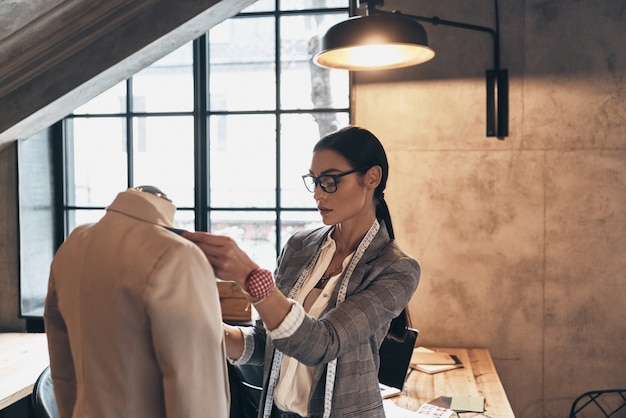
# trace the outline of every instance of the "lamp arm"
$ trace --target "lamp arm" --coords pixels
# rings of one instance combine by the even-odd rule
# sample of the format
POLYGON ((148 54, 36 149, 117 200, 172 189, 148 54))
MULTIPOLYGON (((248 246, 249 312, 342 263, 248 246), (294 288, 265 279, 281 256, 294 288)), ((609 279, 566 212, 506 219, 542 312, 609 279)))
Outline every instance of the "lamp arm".
POLYGON ((406 14, 396 10, 392 11, 393 12, 377 9, 369 9, 370 14, 393 15, 398 15, 418 21, 430 23, 433 25, 441 25, 482 32, 490 34, 493 41, 494 67, 495 71, 499 70, 500 64, 500 58, 499 35, 498 31, 488 27, 454 21, 442 19, 436 16, 432 17, 428 17, 406 14))

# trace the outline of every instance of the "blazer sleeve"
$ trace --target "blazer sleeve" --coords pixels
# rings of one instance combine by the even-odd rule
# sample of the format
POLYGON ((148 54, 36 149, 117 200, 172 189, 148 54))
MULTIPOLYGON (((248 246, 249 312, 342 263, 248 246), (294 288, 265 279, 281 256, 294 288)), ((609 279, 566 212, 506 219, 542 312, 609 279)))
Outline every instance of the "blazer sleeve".
POLYGON ((228 417, 230 401, 219 297, 212 268, 200 250, 190 243, 186 244, 177 243, 162 256, 149 280, 146 291, 146 302, 155 352, 163 378, 163 386, 167 417, 192 417, 203 416, 228 417))
POLYGON ((310 366, 326 363, 352 350, 359 345, 375 340, 379 344, 387 331, 391 320, 400 314, 409 301, 417 287, 420 275, 420 267, 417 261, 410 257, 402 254, 396 254, 392 257, 381 257, 368 263, 361 263, 353 273, 351 280, 358 283, 348 294, 344 302, 331 308, 319 319, 307 316, 300 327, 291 337, 275 341, 275 346, 285 353, 310 366))

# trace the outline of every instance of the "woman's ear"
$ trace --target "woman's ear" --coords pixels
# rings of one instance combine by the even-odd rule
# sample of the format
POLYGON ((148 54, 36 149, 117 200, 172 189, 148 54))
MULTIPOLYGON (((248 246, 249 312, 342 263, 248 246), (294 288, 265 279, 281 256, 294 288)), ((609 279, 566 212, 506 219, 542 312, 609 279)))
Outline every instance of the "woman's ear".
POLYGON ((379 165, 375 165, 368 169, 365 175, 365 183, 367 186, 375 189, 380 184, 382 176, 382 169, 379 165))

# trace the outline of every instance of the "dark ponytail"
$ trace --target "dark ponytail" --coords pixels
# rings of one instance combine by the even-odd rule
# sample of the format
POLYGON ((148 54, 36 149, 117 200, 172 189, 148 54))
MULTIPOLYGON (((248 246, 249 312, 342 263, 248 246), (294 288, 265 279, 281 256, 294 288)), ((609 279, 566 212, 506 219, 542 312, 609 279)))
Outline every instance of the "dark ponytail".
POLYGON ((391 239, 395 239, 395 235, 393 229, 391 218, 387 204, 384 198, 384 193, 377 189, 375 194, 376 202, 376 215, 377 219, 384 221, 386 228, 391 239))

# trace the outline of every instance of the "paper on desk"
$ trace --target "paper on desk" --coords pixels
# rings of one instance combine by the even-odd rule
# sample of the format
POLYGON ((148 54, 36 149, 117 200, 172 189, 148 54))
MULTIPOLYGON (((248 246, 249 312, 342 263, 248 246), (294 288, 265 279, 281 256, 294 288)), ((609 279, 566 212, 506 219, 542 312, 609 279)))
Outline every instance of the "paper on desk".
POLYGON ((432 374, 464 367, 462 363, 457 356, 443 352, 436 352, 430 349, 421 346, 414 349, 412 355, 410 362, 410 367, 421 372, 432 374))
POLYGON ((452 416, 453 410, 427 402, 429 403, 424 403, 416 413, 416 418, 448 418, 452 416))
POLYGON ((455 360, 451 357, 449 353, 441 352, 424 351, 419 349, 414 349, 411 360, 412 365, 418 364, 423 365, 451 365, 455 364, 455 360))
POLYGON ((406 409, 400 407, 395 404, 392 400, 387 399, 383 401, 383 405, 386 418, 418 418, 416 412, 406 409))
POLYGON ((458 412, 484 412, 484 398, 481 396, 453 396, 451 401, 450 408, 451 409, 458 412))
POLYGON ((430 403, 424 403, 417 412, 399 407, 390 400, 384 400, 383 403, 385 414, 387 418, 450 418, 453 412, 452 410, 430 403))

